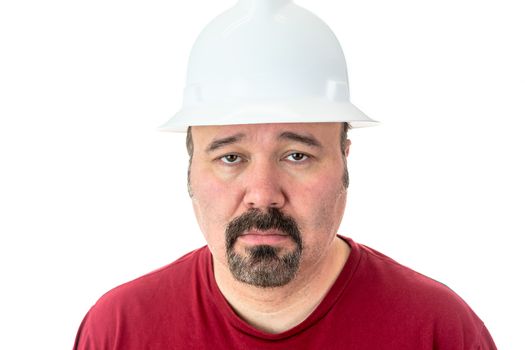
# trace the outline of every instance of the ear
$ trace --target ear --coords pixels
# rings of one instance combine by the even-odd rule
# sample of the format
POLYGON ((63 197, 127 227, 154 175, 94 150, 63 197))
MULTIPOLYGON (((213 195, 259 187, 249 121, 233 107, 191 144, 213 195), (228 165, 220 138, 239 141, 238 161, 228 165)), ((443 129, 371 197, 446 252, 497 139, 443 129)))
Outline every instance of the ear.
POLYGON ((345 142, 345 152, 344 150, 345 157, 348 157, 349 153, 350 146, 351 144, 351 140, 349 139, 348 138, 345 142))

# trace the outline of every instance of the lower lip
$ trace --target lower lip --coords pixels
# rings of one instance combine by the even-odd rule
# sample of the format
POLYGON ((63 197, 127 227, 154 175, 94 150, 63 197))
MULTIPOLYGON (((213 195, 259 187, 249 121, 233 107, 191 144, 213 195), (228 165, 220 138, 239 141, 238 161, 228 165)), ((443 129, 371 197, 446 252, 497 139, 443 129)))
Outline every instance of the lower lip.
POLYGON ((248 234, 237 237, 241 242, 249 244, 268 245, 277 244, 289 241, 290 237, 285 235, 277 235, 269 234, 265 235, 259 234, 248 234))

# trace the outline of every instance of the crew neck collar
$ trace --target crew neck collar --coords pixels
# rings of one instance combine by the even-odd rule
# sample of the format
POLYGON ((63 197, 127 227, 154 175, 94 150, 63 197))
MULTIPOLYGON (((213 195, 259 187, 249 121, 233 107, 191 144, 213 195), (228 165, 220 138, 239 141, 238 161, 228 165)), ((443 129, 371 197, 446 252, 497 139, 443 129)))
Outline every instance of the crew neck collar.
POLYGON ((347 289, 361 258, 361 252, 358 244, 348 237, 337 235, 350 246, 351 252, 339 275, 321 302, 305 320, 290 329, 283 332, 274 334, 265 332, 257 329, 246 322, 237 315, 222 294, 218 286, 213 273, 213 262, 211 253, 208 248, 206 256, 207 276, 206 280, 209 284, 207 288, 210 294, 212 302, 221 314, 223 314, 229 323, 238 330, 253 337, 269 340, 278 340, 291 337, 314 325, 325 316, 330 309, 336 304, 346 287, 347 289))

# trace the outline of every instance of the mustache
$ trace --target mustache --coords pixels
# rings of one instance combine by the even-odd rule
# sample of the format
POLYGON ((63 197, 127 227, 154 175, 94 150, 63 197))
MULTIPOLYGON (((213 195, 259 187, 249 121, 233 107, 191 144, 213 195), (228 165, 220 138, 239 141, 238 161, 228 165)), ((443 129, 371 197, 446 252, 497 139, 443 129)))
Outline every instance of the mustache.
POLYGON ((225 233, 226 237, 226 245, 228 250, 231 250, 237 238, 245 232, 252 229, 256 229, 262 231, 273 229, 278 230, 290 236, 294 242, 298 245, 299 249, 302 249, 302 243, 301 234, 297 222, 290 216, 285 215, 278 208, 270 208, 266 213, 259 209, 251 209, 232 220, 227 226, 225 233))

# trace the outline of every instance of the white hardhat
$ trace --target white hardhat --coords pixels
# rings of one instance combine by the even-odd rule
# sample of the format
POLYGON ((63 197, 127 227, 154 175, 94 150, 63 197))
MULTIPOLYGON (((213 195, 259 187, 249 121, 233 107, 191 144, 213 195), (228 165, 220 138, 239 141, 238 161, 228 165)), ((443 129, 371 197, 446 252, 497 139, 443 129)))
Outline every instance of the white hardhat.
POLYGON ((214 19, 200 34, 192 49, 189 61, 183 107, 173 118, 159 128, 165 131, 186 131, 188 126, 297 122, 348 122, 353 128, 375 125, 376 121, 372 120, 350 102, 346 62, 338 40, 328 26, 314 14, 296 5, 290 0, 239 0, 236 5, 214 19))

